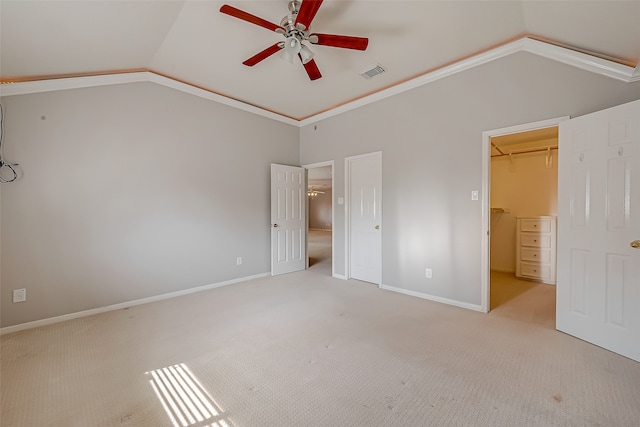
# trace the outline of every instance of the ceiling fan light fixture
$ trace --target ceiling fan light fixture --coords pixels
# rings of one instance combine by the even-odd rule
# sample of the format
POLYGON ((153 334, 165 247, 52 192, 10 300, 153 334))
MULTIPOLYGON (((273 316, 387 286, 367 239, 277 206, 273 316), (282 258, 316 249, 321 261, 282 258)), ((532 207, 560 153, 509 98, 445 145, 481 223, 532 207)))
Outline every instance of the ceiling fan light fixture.
POLYGON ((294 36, 292 36, 285 39, 284 46, 282 54, 282 58, 288 62, 293 64, 293 58, 299 54, 301 50, 301 44, 299 39, 294 36))
POLYGON ((312 198, 316 197, 321 194, 325 194, 325 192, 321 191, 319 191, 313 188, 309 188, 307 194, 308 196, 312 198))
POLYGON ((281 56, 282 59, 289 63, 293 64, 293 57, 289 51, 283 50, 281 56))
POLYGON ((302 44, 301 43, 301 48, 299 53, 302 59, 302 64, 307 64, 315 55, 306 45, 302 44))

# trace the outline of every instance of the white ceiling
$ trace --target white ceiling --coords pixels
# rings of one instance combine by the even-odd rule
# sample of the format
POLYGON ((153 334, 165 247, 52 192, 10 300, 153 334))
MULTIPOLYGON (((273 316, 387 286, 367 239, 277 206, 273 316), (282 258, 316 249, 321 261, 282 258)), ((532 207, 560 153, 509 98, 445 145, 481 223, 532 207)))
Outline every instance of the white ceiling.
POLYGON ((287 12, 287 1, 92 1, 54 1, 0 0, 0 74, 4 80, 36 80, 44 76, 97 74, 134 70, 147 70, 299 121, 478 54, 527 36, 607 58, 634 68, 640 59, 640 1, 427 1, 325 0, 311 25, 311 31, 316 32, 369 37, 369 47, 365 52, 321 46, 311 46, 323 78, 309 81, 301 63, 289 64, 275 55, 252 67, 243 66, 241 62, 283 38, 278 34, 219 12, 220 6, 226 3, 277 24, 287 12), (364 79, 359 73, 374 64, 381 64, 387 72, 371 79, 364 79))

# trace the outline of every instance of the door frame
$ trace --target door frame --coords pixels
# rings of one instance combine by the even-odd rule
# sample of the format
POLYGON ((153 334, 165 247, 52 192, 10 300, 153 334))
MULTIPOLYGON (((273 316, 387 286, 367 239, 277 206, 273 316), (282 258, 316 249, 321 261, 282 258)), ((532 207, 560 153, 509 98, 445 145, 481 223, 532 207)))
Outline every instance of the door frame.
MULTIPOLYGON (((350 226, 351 221, 350 212, 350 200, 351 180, 350 175, 352 162, 363 158, 375 156, 379 157, 382 164, 382 151, 377 151, 363 154, 345 157, 345 175, 344 179, 345 185, 345 198, 344 202, 345 222, 345 279, 351 279, 350 250, 351 243, 350 226)), ((382 207, 381 208, 381 224, 382 230, 384 230, 383 219, 384 221, 382 207)), ((382 288, 382 274, 380 278, 380 283, 377 283, 378 287, 382 288)), ((381 258, 381 265, 382 263, 382 254, 380 254, 381 258)), ((381 194, 381 204, 382 202, 382 192, 381 194)))
MULTIPOLYGON (((491 218, 490 213, 490 195, 491 179, 490 175, 491 163, 491 138, 499 136, 535 130, 545 128, 557 126, 562 122, 570 119, 570 116, 562 116, 560 117, 497 129, 482 132, 482 168, 481 207, 482 211, 481 226, 481 303, 480 310, 485 313, 490 312, 490 222, 491 218)), ((561 150, 560 144, 558 150, 561 150)))
MULTIPOLYGON (((334 160, 328 160, 330 161, 319 162, 310 164, 302 165, 303 168, 307 169, 307 189, 308 187, 308 169, 313 169, 313 168, 329 166, 331 167, 331 181, 332 191, 331 204, 332 202, 331 211, 331 219, 332 223, 331 236, 331 246, 332 250, 331 257, 331 271, 332 277, 336 277, 335 270, 335 206, 336 202, 335 191, 335 173, 334 160)), ((307 236, 306 243, 307 247, 306 249, 307 255, 306 268, 309 269, 308 239, 309 231, 309 210, 308 203, 309 199, 307 196, 307 213, 306 230, 307 236)))

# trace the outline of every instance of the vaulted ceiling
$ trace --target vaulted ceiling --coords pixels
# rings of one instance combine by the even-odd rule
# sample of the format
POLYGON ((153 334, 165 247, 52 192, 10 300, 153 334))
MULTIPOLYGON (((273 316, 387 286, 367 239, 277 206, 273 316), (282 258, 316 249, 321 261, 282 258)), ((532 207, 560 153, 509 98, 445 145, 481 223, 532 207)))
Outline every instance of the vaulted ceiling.
MULTIPOLYGON (((147 72, 246 106, 297 121, 315 117, 349 103, 460 64, 488 53, 497 51, 527 37, 538 45, 561 49, 546 56, 562 58, 557 52, 581 52, 583 62, 588 64, 589 58, 604 59, 630 77, 639 78, 640 42, 640 1, 422 1, 324 0, 311 25, 312 32, 369 37, 367 51, 310 45, 323 78, 311 82, 300 62, 291 64, 274 55, 252 67, 243 66, 243 61, 284 38, 274 32, 219 12, 222 1, 79 1, 56 1, 0 0, 0 72, 3 82, 50 81, 66 77, 97 75, 124 75, 136 72, 147 72), (361 73, 377 63, 387 71, 370 79, 364 78, 361 73)), ((277 24, 288 14, 287 1, 230 1, 225 3, 277 24)))

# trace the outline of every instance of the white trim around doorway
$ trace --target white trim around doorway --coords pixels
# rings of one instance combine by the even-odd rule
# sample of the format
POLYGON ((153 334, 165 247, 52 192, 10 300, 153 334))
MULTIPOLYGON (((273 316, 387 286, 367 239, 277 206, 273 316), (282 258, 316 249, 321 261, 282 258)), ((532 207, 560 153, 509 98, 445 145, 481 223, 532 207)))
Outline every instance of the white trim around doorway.
MULTIPOLYGON (((340 278, 344 278, 340 275, 336 275, 335 268, 335 231, 335 202, 336 204, 335 195, 335 173, 334 160, 329 160, 331 161, 327 161, 304 165, 301 166, 307 170, 310 169, 320 167, 331 166, 331 183, 332 187, 331 210, 331 219, 332 223, 331 232, 331 245, 332 249, 331 258, 331 263, 332 277, 340 278)), ((308 243, 308 234, 309 228, 307 219, 307 245, 308 243)), ((308 262, 308 252, 307 254, 307 264, 308 262)), ((308 215, 308 208, 307 213, 308 215)))
POLYGON ((482 185, 481 190, 482 198, 481 255, 481 300, 480 311, 487 313, 490 311, 490 233, 490 184, 491 150, 491 138, 499 136, 529 131, 557 126, 562 122, 570 119, 569 115, 546 120, 491 130, 482 132, 482 185))

